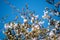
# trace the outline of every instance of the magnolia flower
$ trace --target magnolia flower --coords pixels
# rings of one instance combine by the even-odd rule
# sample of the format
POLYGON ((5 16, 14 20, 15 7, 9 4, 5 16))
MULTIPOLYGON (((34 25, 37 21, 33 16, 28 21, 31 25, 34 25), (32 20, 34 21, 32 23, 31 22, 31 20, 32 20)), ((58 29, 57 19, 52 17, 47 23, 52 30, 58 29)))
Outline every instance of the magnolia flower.
POLYGON ((9 24, 6 24, 4 25, 5 29, 12 28, 9 24))
POLYGON ((45 13, 43 14, 48 14, 48 11, 44 11, 46 10, 42 11, 45 13))
POLYGON ((28 21, 27 19, 24 19, 24 23, 28 21))
POLYGON ((26 31, 29 32, 29 28, 28 27, 26 31))
POLYGON ((41 17, 45 19, 47 18, 50 18, 49 14, 48 16, 48 11, 43 11, 44 13, 45 14, 41 17))
POLYGON ((32 40, 37 40, 37 38, 32 38, 32 40))
POLYGON ((34 20, 34 17, 31 17, 31 20, 34 20))
POLYGON ((38 15, 31 17, 31 22, 32 24, 34 20, 38 19, 38 15))
POLYGON ((16 31, 16 35, 18 36, 18 30, 14 30, 16 31))
POLYGON ((33 26, 36 27, 36 28, 40 26, 38 25, 33 26))
POLYGON ((34 25, 34 29, 37 28, 35 29, 39 29, 40 26, 38 25, 34 25))
POLYGON ((55 23, 55 27, 58 28, 58 26, 60 26, 59 22, 60 24, 60 21, 58 21, 55 23))
POLYGON ((49 34, 50 37, 53 37, 55 35, 52 30, 49 34))
POLYGON ((10 26, 13 26, 13 23, 11 21, 10 26))
POLYGON ((31 22, 32 24, 35 18, 33 17, 31 17, 31 22))
POLYGON ((17 23, 14 23, 14 27, 18 26, 17 25, 17 23))
POLYGON ((54 29, 51 30, 56 31, 55 27, 54 29))
POLYGON ((39 15, 37 15, 36 14, 35 19, 38 19, 39 15))
POLYGON ((44 21, 40 21, 38 24, 40 25, 44 24, 44 21))
POLYGON ((48 14, 44 14, 42 17, 42 18, 47 19, 51 18, 50 17, 48 14))
POLYGON ((12 23, 11 21, 10 26, 14 28, 14 29, 18 26, 17 23, 12 23))
POLYGON ((18 23, 14 23, 14 27, 13 25, 14 29, 19 26, 16 24, 18 23))

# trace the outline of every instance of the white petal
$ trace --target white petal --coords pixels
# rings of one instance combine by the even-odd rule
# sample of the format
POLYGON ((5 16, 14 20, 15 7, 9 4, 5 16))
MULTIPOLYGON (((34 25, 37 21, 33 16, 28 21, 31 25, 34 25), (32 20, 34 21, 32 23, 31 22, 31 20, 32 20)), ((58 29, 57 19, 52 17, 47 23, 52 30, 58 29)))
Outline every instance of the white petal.
POLYGON ((10 27, 11 26, 14 24, 10 23, 10 27))
POLYGON ((51 31, 49 35, 51 37, 55 34, 51 31))
POLYGON ((31 20, 34 20, 34 17, 32 17, 31 20))
POLYGON ((24 22, 27 22, 27 19, 24 19, 24 22))
POLYGON ((44 21, 40 21, 39 24, 40 25, 44 24, 44 21))
POLYGON ((37 38, 32 38, 32 40, 37 40, 37 38))
POLYGON ((8 29, 10 27, 8 26, 10 25, 6 24, 4 25, 5 29, 8 29))

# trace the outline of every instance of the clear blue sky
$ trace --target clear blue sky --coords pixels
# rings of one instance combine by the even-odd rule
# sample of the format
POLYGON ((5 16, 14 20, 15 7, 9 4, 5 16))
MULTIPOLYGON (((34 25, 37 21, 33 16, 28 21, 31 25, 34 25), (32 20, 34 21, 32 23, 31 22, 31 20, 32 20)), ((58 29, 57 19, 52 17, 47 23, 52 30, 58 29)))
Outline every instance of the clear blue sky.
MULTIPOLYGON (((25 8, 25 4, 28 3, 28 5, 29 9, 35 11, 36 13, 37 14, 41 16, 39 16, 40 18, 43 14, 43 11, 45 7, 53 8, 55 7, 51 5, 46 2, 44 1, 46 0, 8 0, 10 3, 16 6, 16 8, 19 8, 21 12, 22 8, 25 8)), ((14 10, 2 0, 0 0, 0 19, 3 17, 8 14, 10 16, 5 20, 5 24, 6 23, 14 19, 15 16, 18 15, 18 14, 19 13, 14 10), (15 15, 12 14, 13 12, 14 14, 15 15)), ((4 29, 4 24, 0 22, 0 38, 1 40, 4 36, 2 32, 4 29)), ((19 20, 22 21, 22 19, 19 20)), ((57 19, 58 19, 58 18, 57 17, 57 19)), ((46 27, 46 24, 45 25, 46 27)))

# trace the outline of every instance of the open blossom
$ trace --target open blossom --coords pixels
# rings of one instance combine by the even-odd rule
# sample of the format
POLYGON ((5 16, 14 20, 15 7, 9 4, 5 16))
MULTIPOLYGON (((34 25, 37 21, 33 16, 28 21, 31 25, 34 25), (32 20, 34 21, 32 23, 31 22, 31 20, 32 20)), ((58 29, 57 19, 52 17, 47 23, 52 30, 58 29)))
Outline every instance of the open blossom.
POLYGON ((38 24, 40 25, 44 24, 44 21, 40 21, 38 24))
POLYGON ((43 14, 48 14, 48 11, 46 10, 42 11, 45 13, 43 14))
POLYGON ((47 19, 51 18, 50 17, 50 16, 46 14, 42 16, 42 18, 47 19))
POLYGON ((32 40, 37 40, 37 38, 32 38, 32 40))
POLYGON ((47 19, 49 19, 51 17, 47 14, 49 14, 48 11, 42 11, 44 12, 44 16, 43 14, 42 18, 47 19))
POLYGON ((31 17, 31 22, 32 24, 35 18, 33 17, 31 17))
POLYGON ((55 27, 58 28, 59 28, 60 24, 59 25, 60 21, 58 21, 55 23, 55 27))
POLYGON ((33 23, 35 19, 36 20, 37 20, 39 15, 38 15, 31 17, 31 23, 33 23))
POLYGON ((24 19, 24 23, 28 21, 27 19, 24 19))
POLYGON ((35 25, 34 27, 38 29, 39 29, 39 25, 35 25))
POLYGON ((6 24, 4 25, 5 29, 12 28, 9 24, 6 24))
POLYGON ((31 30, 40 29, 40 26, 38 25, 34 25, 35 26, 31 28, 33 29, 31 30))
POLYGON ((31 20, 34 20, 34 17, 31 17, 31 20))
POLYGON ((16 24, 18 23, 14 23, 14 27, 13 25, 14 29, 19 26, 16 24))
POLYGON ((53 37, 55 35, 52 30, 49 34, 50 37, 53 37))
POLYGON ((39 15, 37 15, 36 14, 35 19, 38 19, 39 15))

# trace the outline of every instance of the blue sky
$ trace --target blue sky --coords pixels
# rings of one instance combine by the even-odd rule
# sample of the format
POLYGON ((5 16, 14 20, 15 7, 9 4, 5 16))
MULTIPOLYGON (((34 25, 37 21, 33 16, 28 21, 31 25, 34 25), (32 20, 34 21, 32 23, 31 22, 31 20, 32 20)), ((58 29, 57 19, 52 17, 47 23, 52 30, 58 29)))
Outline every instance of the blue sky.
MULTIPOLYGON (((12 5, 16 6, 16 8, 20 9, 21 12, 22 8, 25 8, 25 4, 28 3, 28 5, 29 9, 36 12, 36 14, 38 14, 41 19, 42 14, 43 16, 43 11, 45 7, 54 8, 55 8, 53 5, 49 4, 44 0, 6 0, 9 1, 12 5)), ((6 23, 13 20, 16 15, 18 15, 18 11, 17 13, 16 10, 13 9, 2 0, 0 0, 0 19, 5 16, 8 15, 10 16, 6 18, 8 19, 5 20, 5 24, 6 23), (13 15, 13 13, 14 13, 14 14, 13 15)), ((0 38, 1 40, 4 36, 2 32, 4 29, 4 24, 0 22, 0 38)), ((21 17, 20 20, 21 21, 22 21, 21 17)), ((57 19, 58 19, 58 18, 57 17, 57 19)), ((45 25, 46 27, 46 24, 45 25)))

